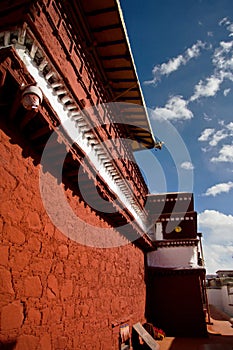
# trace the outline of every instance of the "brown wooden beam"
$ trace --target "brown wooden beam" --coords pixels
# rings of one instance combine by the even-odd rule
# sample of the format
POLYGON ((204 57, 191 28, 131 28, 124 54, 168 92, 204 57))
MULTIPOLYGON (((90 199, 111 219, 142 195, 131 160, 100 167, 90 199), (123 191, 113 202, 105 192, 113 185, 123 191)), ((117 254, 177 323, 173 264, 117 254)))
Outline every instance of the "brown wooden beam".
POLYGON ((98 27, 94 28, 92 28, 92 32, 97 33, 110 30, 115 29, 121 29, 122 27, 120 23, 115 23, 117 24, 112 24, 98 27))
POLYGON ((34 132, 30 133, 30 139, 33 140, 34 140, 43 136, 52 132, 52 128, 50 127, 48 126, 50 125, 47 125, 39 129, 34 132))
POLYGON ((115 12, 118 11, 116 7, 114 6, 110 7, 102 8, 100 9, 86 12, 84 13, 88 16, 94 16, 102 14, 111 12, 115 12))
POLYGON ((25 128, 28 123, 36 116, 37 112, 34 110, 30 110, 32 111, 26 111, 26 113, 24 117, 20 123, 20 126, 19 127, 21 131, 25 128))

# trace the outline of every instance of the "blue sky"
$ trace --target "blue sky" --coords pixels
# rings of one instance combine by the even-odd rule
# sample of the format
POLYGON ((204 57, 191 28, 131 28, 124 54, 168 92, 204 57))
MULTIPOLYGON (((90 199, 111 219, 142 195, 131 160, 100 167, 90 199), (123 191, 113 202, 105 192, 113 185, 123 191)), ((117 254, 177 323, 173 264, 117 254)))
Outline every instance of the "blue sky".
POLYGON ((233 269, 233 215, 232 211, 233 195, 233 33, 233 0, 120 0, 135 63, 155 137, 165 142, 162 151, 146 151, 135 155, 142 169, 151 192, 193 191, 195 196, 195 208, 198 213, 198 230, 203 233, 203 241, 207 273, 214 273, 219 269, 233 269))

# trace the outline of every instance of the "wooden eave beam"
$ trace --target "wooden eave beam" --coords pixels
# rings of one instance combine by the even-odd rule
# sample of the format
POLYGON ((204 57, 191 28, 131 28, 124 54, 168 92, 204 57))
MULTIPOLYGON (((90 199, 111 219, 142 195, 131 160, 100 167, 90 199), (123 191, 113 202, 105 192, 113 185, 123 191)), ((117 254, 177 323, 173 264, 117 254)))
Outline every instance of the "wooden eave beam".
POLYGON ((125 95, 127 96, 119 96, 119 100, 117 97, 117 100, 126 101, 141 101, 140 98, 141 97, 135 96, 129 96, 125 95))
POLYGON ((44 125, 46 126, 40 128, 34 132, 30 134, 30 138, 31 140, 35 140, 39 138, 52 132, 52 128, 48 125, 44 125))
MULTIPOLYGON (((127 88, 119 87, 112 86, 112 90, 116 92, 123 92, 127 90, 127 88)), ((138 91, 137 87, 133 86, 135 87, 130 88, 129 92, 138 92, 138 91)))
POLYGON ((91 29, 92 32, 97 33, 110 30, 115 29, 121 29, 121 24, 119 23, 114 23, 116 24, 111 24, 98 27, 94 28, 91 29))
POLYGON ((17 0, 13 1, 5 0, 1 0, 0 3, 0 31, 2 27, 2 29, 5 30, 12 27, 13 26, 17 26, 21 23, 23 23, 26 13, 28 13, 31 2, 30 0, 17 0))
POLYGON ((112 55, 104 55, 100 56, 101 60, 106 61, 104 60, 109 61, 120 59, 130 60, 130 58, 128 54, 116 54, 112 55))
POLYGON ((131 72, 132 68, 129 66, 126 66, 122 67, 113 67, 105 68, 105 71, 108 72, 114 72, 114 73, 116 72, 127 71, 131 72))
POLYGON ((96 16, 102 14, 108 13, 110 12, 114 12, 116 11, 116 7, 114 6, 110 7, 108 7, 104 8, 91 11, 87 11, 86 14, 88 16, 96 16))
POLYGON ((116 39, 114 40, 98 42, 96 43, 96 47, 101 47, 99 48, 104 47, 113 46, 125 44, 125 40, 121 39, 116 39))
POLYGON ((110 82, 116 83, 120 83, 118 84, 125 82, 131 82, 129 83, 134 82, 135 82, 136 84, 137 80, 136 78, 124 78, 116 77, 118 78, 113 78, 109 79, 112 81, 110 82))

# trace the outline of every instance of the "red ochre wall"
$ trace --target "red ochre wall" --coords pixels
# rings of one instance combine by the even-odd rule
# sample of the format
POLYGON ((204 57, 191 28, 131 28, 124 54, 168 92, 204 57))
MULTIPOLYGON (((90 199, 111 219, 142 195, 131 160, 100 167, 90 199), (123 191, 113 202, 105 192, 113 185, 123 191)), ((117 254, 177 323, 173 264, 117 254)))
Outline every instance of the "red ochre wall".
MULTIPOLYGON (((39 169, 40 165, 35 166, 31 157, 25 157, 18 142, 12 141, 11 130, 5 134, 1 129, 0 135, 1 173, 0 191, 1 195, 0 223, 1 233, 0 258, 0 343, 16 341, 16 350, 85 349, 118 349, 119 324, 124 321, 131 325, 144 319, 145 302, 144 259, 143 252, 132 244, 110 249, 102 249, 83 246, 69 239, 58 230, 51 222, 45 211, 40 195, 38 180, 39 169)), ((106 226, 91 210, 87 208, 67 191, 67 196, 71 202, 72 206, 90 218, 94 225, 106 226)), ((77 228, 85 231, 86 224, 82 222, 82 226, 77 228)))

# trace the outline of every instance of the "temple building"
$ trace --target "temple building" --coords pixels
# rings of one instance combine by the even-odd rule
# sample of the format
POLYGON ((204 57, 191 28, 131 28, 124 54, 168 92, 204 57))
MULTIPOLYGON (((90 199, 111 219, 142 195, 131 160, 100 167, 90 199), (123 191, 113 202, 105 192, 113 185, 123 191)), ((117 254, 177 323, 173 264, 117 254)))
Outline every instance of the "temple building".
POLYGON ((161 148, 161 144, 153 136, 124 23, 119 0, 32 0, 2 0, 0 10, 0 101, 1 197, 0 224, 1 228, 0 251, 0 345, 17 350, 130 349, 132 329, 135 324, 149 322, 163 328, 171 336, 181 335, 192 328, 188 335, 206 336, 205 312, 206 304, 204 268, 200 262, 200 249, 192 193, 155 195, 150 193, 134 157, 135 152, 146 149, 161 148))
POLYGON ((208 301, 205 282, 205 270, 203 264, 202 248, 200 235, 197 231, 197 214, 194 210, 194 201, 192 193, 181 193, 151 194, 148 197, 148 214, 151 218, 151 222, 155 223, 150 232, 150 235, 156 249, 147 253, 147 302, 146 315, 148 320, 153 323, 166 330, 166 333, 172 336, 186 337, 207 336, 206 321, 208 321, 208 301))

